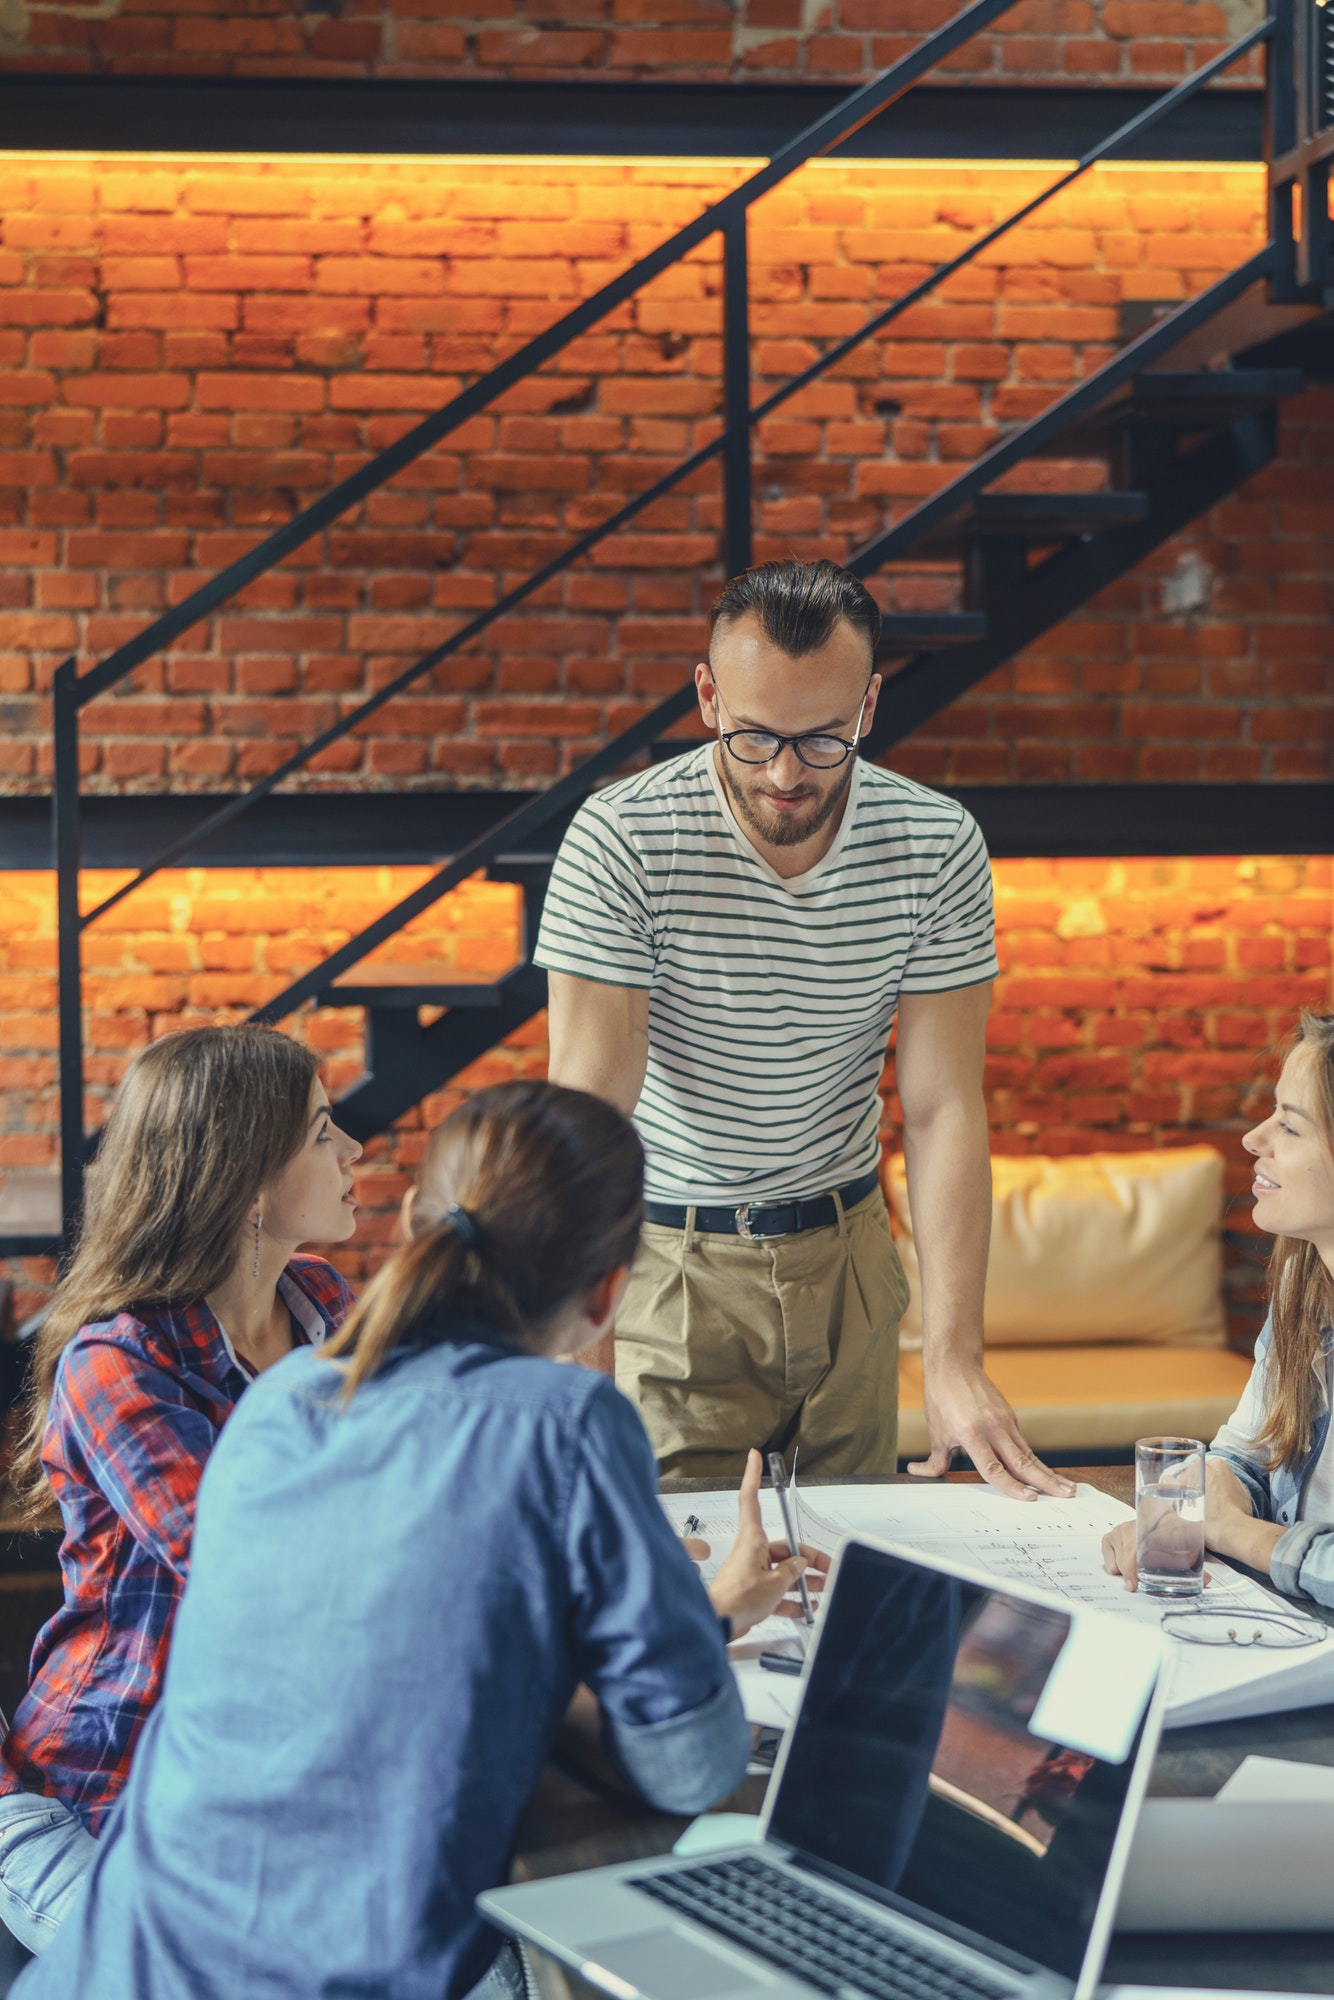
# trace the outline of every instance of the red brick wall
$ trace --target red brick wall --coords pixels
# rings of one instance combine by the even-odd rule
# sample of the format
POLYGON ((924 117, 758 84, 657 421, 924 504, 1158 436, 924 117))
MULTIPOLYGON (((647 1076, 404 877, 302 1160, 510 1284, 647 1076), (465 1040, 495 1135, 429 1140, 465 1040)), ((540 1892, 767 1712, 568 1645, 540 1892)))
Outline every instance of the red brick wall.
MULTIPOLYGON (((67 651, 101 656, 197 582, 733 184, 744 169, 725 163, 260 163, 43 161, 9 156, 0 174, 0 788, 45 787, 48 676, 67 651)), ((96 789, 228 786, 258 775, 713 431, 720 402, 718 267, 711 244, 517 390, 86 717, 86 777, 96 789)), ((1286 419, 1282 463, 904 747, 902 767, 938 779, 1308 777, 1329 769, 1331 485, 1329 396, 1313 394, 1286 419), (1205 564, 1206 602, 1191 615, 1163 615, 1162 578, 1193 551, 1205 564)), ((1109 354, 1124 300, 1183 298, 1251 252, 1262 224, 1262 174, 1253 168, 1102 168, 760 428, 757 553, 841 554, 920 499, 1109 354)), ((523 783, 559 769, 681 680, 719 576, 718 477, 710 467, 497 631, 320 761, 313 782, 378 786, 523 783)), ((753 231, 755 366, 761 386, 778 383, 1047 179, 1034 167, 874 164, 808 169, 758 208, 753 231)), ((949 602, 949 573, 918 569, 876 586, 901 610, 949 602)))
MULTIPOLYGON (((80 0, 19 0, 0 14, 0 69, 187 75, 446 77, 766 78, 858 81, 904 53, 957 10, 956 0, 653 0, 400 0, 348 0, 315 10, 299 0, 256 0, 239 7, 226 0, 104 0, 94 9, 80 0)), ((1061 83, 1172 82, 1259 21, 1259 0, 1024 0, 992 33, 978 37, 941 68, 951 80, 1061 83)))
MULTIPOLYGON (((150 1039, 171 1029, 240 1018, 419 884, 432 871, 427 867, 333 869, 185 869, 165 871, 85 934, 83 953, 87 1010, 85 1120, 91 1129, 101 1124, 129 1059, 150 1039)), ((0 1175, 48 1170, 58 1163, 54 878, 43 872, 0 872, 0 1175)), ((428 962, 437 973, 473 978, 505 971, 517 958, 521 893, 512 886, 469 881, 408 927, 395 942, 395 962, 428 962)), ((419 1156, 423 1118, 434 1124, 448 1105, 430 1098, 393 1138, 376 1142, 363 1175, 358 1250, 344 1263, 351 1276, 366 1271, 366 1255, 386 1243, 406 1166, 419 1156)), ((361 1014, 328 1009, 296 1023, 296 1031, 321 1052, 326 1085, 337 1096, 362 1073, 361 1014)), ((46 1260, 30 1259, 3 1265, 18 1282, 20 1315, 40 1297, 51 1276, 46 1260)), ((545 1070, 545 1027, 539 1022, 512 1040, 545 1070)), ((108 894, 126 876, 90 869, 83 878, 86 901, 108 894)), ((511 1072, 515 1058, 499 1056, 474 1066, 470 1080, 511 1072)))
MULTIPOLYGON (((1334 770, 1334 391, 1322 386, 1285 406, 1275 462, 1181 536, 896 747, 887 762, 926 783, 1325 780, 1334 770), (1171 592, 1185 582, 1199 589, 1202 602, 1192 613, 1174 611, 1171 592)), ((1256 804, 1256 833, 1263 825, 1263 804, 1256 804)))
MULTIPOLYGON (((989 1029, 988 1084, 995 1151, 1056 1153, 1140 1149, 1204 1139, 1226 1151, 1232 1198, 1248 1186, 1238 1136, 1258 1115, 1251 1088, 1267 1072, 1266 1053, 1304 1006, 1330 1007, 1334 875, 1329 858, 1263 857, 1198 860, 1001 861, 994 864, 1001 973, 989 1029)), ((425 871, 402 869, 172 871, 86 934, 90 1036, 87 1120, 99 1123, 129 1056, 151 1036, 185 1024, 237 1017, 411 888, 425 871)), ((0 874, 0 1172, 27 1172, 55 1164, 54 898, 48 875, 0 874)), ((371 1145, 359 1176, 362 1213, 355 1244, 338 1259, 354 1280, 374 1267, 391 1235, 396 1207, 425 1135, 469 1087, 509 1075, 545 1073, 545 1023, 538 1019, 371 1145)), ((515 890, 470 882, 412 926, 393 954, 472 974, 503 970, 513 960, 518 934, 515 890)), ((360 1015, 331 1009, 304 1019, 300 1029, 324 1055, 326 1081, 336 1095, 361 1072, 360 1015)), ((1255 1268, 1235 1254, 1229 1271, 1236 1331, 1254 1330, 1255 1268)), ((43 1294, 50 1268, 33 1259, 13 1268, 25 1310, 43 1294)), ((886 1145, 898 1142, 892 1061, 886 1076, 886 1145)), ((89 873, 88 895, 105 893, 119 878, 89 873)), ((1246 1232, 1250 1206, 1238 1200, 1228 1226, 1246 1232)))
MULTIPOLYGON (((97 656, 717 194, 744 170, 724 163, 110 163, 0 159, 0 788, 44 789, 49 672, 68 649, 97 656)), ((703 253, 292 563, 89 717, 86 778, 98 790, 214 787, 251 778, 707 434, 718 418, 718 266, 703 253)), ((1246 1085, 1299 1004, 1330 1004, 1328 863, 998 863, 1003 973, 989 1075, 999 1146, 1065 1151, 1215 1137, 1236 1164, 1246 1085)), ((1331 400, 1315 391, 1285 419, 1282 463, 895 753, 900 767, 937 780, 1315 777, 1330 770, 1331 400), (1204 595, 1192 613, 1166 613, 1162 582, 1186 560, 1199 563, 1204 595)), ((916 501, 1109 352, 1123 300, 1185 297, 1249 252, 1261 226, 1261 177, 1251 168, 1106 169, 764 428, 756 496, 760 554, 843 552, 916 501)), ((358 739, 325 760, 316 782, 377 786, 522 783, 555 770, 681 679, 718 573, 718 483, 710 472, 358 739)), ((411 870, 185 872, 162 879, 88 935, 92 1122, 133 1049, 170 1025, 247 1008, 411 886, 411 870)), ((754 358, 762 382, 777 382, 1033 188, 1032 168, 873 165, 811 169, 767 203, 755 221, 754 358)), ((0 1171, 42 1169, 55 1148, 52 898, 43 876, 0 880, 0 1171)), ((513 892, 474 887, 423 920, 417 947, 436 964, 494 968, 512 951, 513 892)), ((417 1113, 371 1150, 360 1258, 377 1255, 424 1125, 417 1113)), ((338 1089, 359 1067, 358 1019, 326 1014, 310 1024, 338 1089)), ((948 602, 948 578, 922 569, 893 579, 892 602, 904 610, 948 602)), ((542 1066, 537 1026, 464 1078, 542 1066)), ((50 1274, 21 1273, 27 1303, 50 1274)), ((1245 844, 1264 848, 1260 805, 1245 844)))

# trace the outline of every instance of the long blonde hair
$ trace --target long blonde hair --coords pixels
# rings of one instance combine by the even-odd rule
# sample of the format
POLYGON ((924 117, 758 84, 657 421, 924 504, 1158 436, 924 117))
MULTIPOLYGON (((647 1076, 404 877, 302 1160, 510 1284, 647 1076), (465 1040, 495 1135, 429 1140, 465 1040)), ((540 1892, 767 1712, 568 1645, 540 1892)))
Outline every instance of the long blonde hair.
MULTIPOLYGON (((1256 1440, 1267 1452, 1271 1467, 1298 1465, 1310 1447, 1320 1405, 1313 1359, 1322 1352, 1325 1332, 1334 1322, 1334 1279, 1312 1243, 1297 1238, 1276 1237, 1268 1271, 1272 1343, 1265 1420, 1256 1440)), ((1334 1017, 1306 1013, 1281 1050, 1284 1058, 1300 1047, 1310 1051, 1315 1089, 1314 1118, 1328 1155, 1334 1160, 1334 1017)))
POLYGON ((398 1250, 368 1286, 340 1332, 320 1350, 329 1358, 348 1356, 344 1394, 349 1397, 403 1343, 460 1322, 478 1321, 524 1345, 540 1346, 540 1325, 634 1256, 643 1219, 643 1151, 632 1124, 608 1103, 581 1091, 530 1080, 480 1089, 434 1131, 419 1169, 410 1243, 398 1250))
POLYGON ((135 1058, 120 1086, 88 1177, 77 1247, 34 1345, 23 1432, 14 1461, 13 1482, 24 1516, 35 1526, 51 1517, 54 1501, 41 1458, 59 1359, 80 1328, 129 1311, 144 1312, 198 1300, 227 1278, 235 1266, 248 1212, 261 1190, 300 1149, 306 1132, 317 1063, 314 1053, 274 1030, 244 1025, 183 1030, 152 1043, 135 1058))

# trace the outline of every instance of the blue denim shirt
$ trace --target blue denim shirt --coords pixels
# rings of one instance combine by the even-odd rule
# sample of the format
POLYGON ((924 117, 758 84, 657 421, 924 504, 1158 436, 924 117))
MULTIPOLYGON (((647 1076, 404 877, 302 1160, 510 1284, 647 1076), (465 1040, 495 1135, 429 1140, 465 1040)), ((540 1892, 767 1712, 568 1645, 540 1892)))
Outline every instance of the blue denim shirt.
POLYGON ((26 2000, 93 1994, 151 2000, 287 2000, 319 1994, 455 2000, 485 1973, 499 1940, 473 1913, 476 1894, 505 1880, 517 1825, 574 1688, 583 1680, 599 1695, 613 1753, 652 1802, 678 1812, 699 1812, 740 1781, 750 1747, 717 1616, 657 1501, 655 1464, 638 1415, 604 1375, 531 1356, 484 1336, 403 1352, 340 1405, 341 1369, 307 1350, 287 1357, 250 1388, 211 1458, 201 1486, 190 1577, 178 1618, 163 1697, 142 1735, 123 1799, 100 1843, 87 1897, 14 1989, 26 2000))
MULTIPOLYGON (((1272 1329, 1268 1318, 1257 1342, 1253 1370, 1236 1413, 1221 1427, 1210 1448, 1210 1455, 1226 1461, 1248 1491, 1254 1517, 1285 1525, 1289 1529, 1275 1546, 1271 1560, 1271 1580, 1286 1595, 1334 1607, 1334 1520, 1302 1519, 1303 1503, 1312 1475, 1325 1450, 1330 1430, 1329 1401, 1318 1415, 1308 1451, 1298 1464, 1271 1468, 1255 1442, 1265 1412, 1265 1386, 1272 1345, 1272 1329)), ((1323 1388, 1334 1331, 1326 1330, 1319 1368, 1323 1388)))

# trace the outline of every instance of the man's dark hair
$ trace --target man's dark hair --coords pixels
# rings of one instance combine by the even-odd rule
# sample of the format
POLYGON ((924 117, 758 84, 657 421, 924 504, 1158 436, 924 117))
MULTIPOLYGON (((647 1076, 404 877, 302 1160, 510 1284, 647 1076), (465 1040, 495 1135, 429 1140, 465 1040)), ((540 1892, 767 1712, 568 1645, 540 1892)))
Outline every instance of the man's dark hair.
POLYGON ((881 632, 881 614, 875 601, 859 578, 824 558, 811 564, 790 560, 761 564, 730 580, 710 611, 710 636, 722 624, 754 613, 767 640, 794 658, 810 654, 827 643, 843 619, 865 635, 873 655, 881 632))

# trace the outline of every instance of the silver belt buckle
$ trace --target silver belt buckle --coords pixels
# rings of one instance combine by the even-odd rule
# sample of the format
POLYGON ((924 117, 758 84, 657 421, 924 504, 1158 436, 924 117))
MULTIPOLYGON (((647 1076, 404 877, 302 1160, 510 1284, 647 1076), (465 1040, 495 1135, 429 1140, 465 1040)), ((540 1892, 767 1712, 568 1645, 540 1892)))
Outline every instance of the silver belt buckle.
POLYGON ((764 1241, 785 1233, 781 1231, 769 1232, 760 1231, 753 1228, 750 1220, 752 1208, 763 1208, 784 1205, 771 1203, 752 1203, 748 1202, 736 1208, 734 1212, 737 1234, 745 1241, 764 1241))

